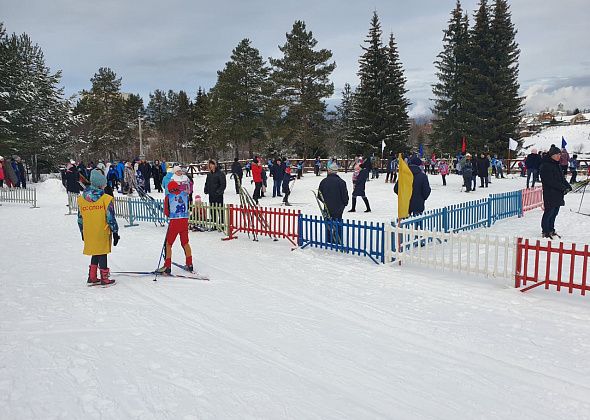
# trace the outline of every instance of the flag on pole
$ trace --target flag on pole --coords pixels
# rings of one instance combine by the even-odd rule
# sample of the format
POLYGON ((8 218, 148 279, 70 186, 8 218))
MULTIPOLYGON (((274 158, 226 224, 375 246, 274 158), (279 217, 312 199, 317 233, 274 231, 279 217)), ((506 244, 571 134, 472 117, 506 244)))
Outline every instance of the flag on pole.
POLYGON ((567 143, 564 137, 562 136, 561 146, 562 150, 564 148, 566 148, 567 144, 567 143))
POLYGON ((461 152, 464 153, 466 152, 467 148, 467 142, 465 136, 463 136, 462 139, 462 145, 461 152))
POLYGON ((413 188, 413 174, 408 165, 404 160, 401 152, 398 156, 399 168, 399 177, 397 186, 398 188, 397 195, 398 193, 398 218, 401 219, 408 217, 409 213, 409 206, 413 188))
POLYGON ((422 158, 424 153, 423 150, 423 146, 421 143, 419 146, 419 154, 420 158, 422 158))
POLYGON ((382 144, 381 145, 382 149, 382 153, 383 153, 386 146, 386 144, 384 140, 382 140, 382 144))
POLYGON ((511 138, 509 138, 509 150, 511 150, 516 151, 518 146, 518 142, 515 140, 511 138))

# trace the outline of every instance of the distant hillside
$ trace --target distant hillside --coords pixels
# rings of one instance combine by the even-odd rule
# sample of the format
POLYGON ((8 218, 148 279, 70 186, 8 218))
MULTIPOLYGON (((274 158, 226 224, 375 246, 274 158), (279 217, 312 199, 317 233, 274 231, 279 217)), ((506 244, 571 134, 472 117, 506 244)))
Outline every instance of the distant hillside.
POLYGON ((556 126, 549 127, 534 135, 524 139, 523 148, 519 154, 528 154, 533 147, 544 151, 548 150, 552 143, 558 147, 561 147, 561 138, 564 137, 567 143, 567 149, 570 154, 577 153, 582 157, 586 158, 590 158, 590 124, 582 124, 578 125, 556 126))

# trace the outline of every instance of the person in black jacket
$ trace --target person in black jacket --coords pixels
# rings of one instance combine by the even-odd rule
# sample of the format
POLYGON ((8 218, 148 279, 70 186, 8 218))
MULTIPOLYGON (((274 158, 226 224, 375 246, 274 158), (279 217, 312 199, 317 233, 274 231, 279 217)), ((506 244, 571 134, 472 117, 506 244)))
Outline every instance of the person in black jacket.
POLYGON ((73 163, 69 163, 66 168, 65 179, 66 177, 66 188, 67 192, 78 194, 80 193, 81 187, 80 182, 79 184, 80 176, 77 168, 73 163))
POLYGON ((543 191, 544 211, 541 222, 542 234, 543 238, 549 238, 553 239, 556 236, 560 237, 556 232, 554 227, 556 218, 559 212, 559 208, 565 205, 564 199, 564 195, 572 190, 563 173, 560 166, 561 151, 556 146, 552 145, 547 154, 542 160, 540 167, 540 173, 543 191))
POLYGON ((144 190, 147 194, 151 192, 151 184, 150 180, 152 172, 152 170, 151 166, 147 161, 143 160, 139 164, 138 168, 139 172, 140 172, 144 179, 144 190))
POLYGON ((285 174, 285 167, 283 167, 281 160, 277 158, 274 163, 269 169, 271 177, 273 177, 273 197, 282 197, 281 192, 281 188, 285 174))
POLYGON ((159 160, 155 160, 151 168, 151 175, 154 180, 154 187, 157 192, 163 192, 162 185, 163 173, 161 164, 159 160))
MULTIPOLYGON (((219 169, 215 160, 211 159, 208 164, 209 168, 204 188, 204 193, 209 195, 209 203, 213 205, 223 205, 223 196, 226 186, 226 178, 224 173, 219 169)), ((215 223, 215 215, 218 214, 223 218, 223 212, 217 212, 212 210, 212 218, 215 223)), ((219 221, 223 223, 223 220, 219 221)))
MULTIPOLYGON (((349 199, 346 182, 338 176, 338 166, 336 162, 332 161, 327 166, 328 175, 320 182, 319 191, 324 202, 329 216, 329 220, 338 222, 342 222, 342 215, 349 201, 349 199)), ((338 230, 332 225, 326 224, 326 237, 329 242, 341 243, 342 235, 342 224, 338 225, 338 230)))
POLYGON ((236 194, 240 194, 240 188, 239 188, 242 183, 243 173, 243 169, 237 157, 235 157, 231 167, 231 173, 234 180, 236 194))
POLYGON ((531 176, 533 177, 532 183, 532 187, 535 187, 535 182, 539 182, 539 171, 541 163, 542 158, 538 153, 537 149, 532 149, 532 151, 526 158, 524 164, 527 171, 527 188, 529 188, 529 184, 531 176))
MULTIPOLYGON (((428 176, 424 173, 422 171, 420 167, 421 161, 419 158, 412 158, 409 162, 409 168, 413 175, 412 193, 409 205, 409 215, 414 216, 422 214, 425 209, 425 201, 428 199, 431 192, 431 188, 429 184, 428 176)), ((396 183, 394 187, 394 192, 398 195, 398 183, 396 183)))
POLYGON ((477 160, 477 174, 480 179, 480 188, 484 188, 484 180, 485 182, 485 187, 487 188, 489 184, 488 171, 490 165, 490 160, 482 152, 477 160))
POLYGON ((365 186, 368 179, 369 174, 371 171, 371 162, 368 156, 361 165, 361 170, 358 176, 354 185, 352 196, 352 208, 349 212, 356 212, 356 198, 361 196, 365 204, 366 208, 365 212, 370 212, 371 210, 368 199, 365 194, 365 186))

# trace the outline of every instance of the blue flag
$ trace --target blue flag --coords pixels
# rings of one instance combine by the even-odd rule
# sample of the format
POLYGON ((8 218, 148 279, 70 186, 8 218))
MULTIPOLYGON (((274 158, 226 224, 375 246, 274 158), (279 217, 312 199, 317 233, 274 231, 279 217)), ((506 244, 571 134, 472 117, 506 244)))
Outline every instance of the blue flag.
POLYGON ((562 136, 561 146, 562 150, 564 148, 566 148, 567 144, 567 143, 564 137, 562 136))
POLYGON ((423 146, 421 143, 419 146, 419 155, 422 159, 423 155, 423 146))

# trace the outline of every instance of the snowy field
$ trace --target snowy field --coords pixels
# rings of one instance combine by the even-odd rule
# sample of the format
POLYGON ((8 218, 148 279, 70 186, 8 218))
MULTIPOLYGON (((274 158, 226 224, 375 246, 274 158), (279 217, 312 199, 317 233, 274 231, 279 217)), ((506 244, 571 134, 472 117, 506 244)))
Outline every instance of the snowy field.
POLYGON ((582 125, 560 126, 548 127, 535 135, 524 139, 523 147, 527 149, 520 155, 525 155, 529 153, 532 148, 536 148, 540 150, 547 151, 550 147, 554 143, 557 147, 561 147, 561 138, 564 137, 567 143, 567 149, 571 155, 575 153, 579 153, 579 158, 590 159, 590 124, 584 124, 582 125))
MULTIPOLYGON (((0 396, 0 419, 499 419, 590 419, 590 367, 586 359, 590 351, 590 307, 587 298, 537 290, 527 295, 491 280, 404 266, 376 265, 366 259, 310 249, 291 251, 288 243, 263 238, 255 244, 242 234, 238 240, 223 242, 217 232, 190 233, 196 268, 211 278, 210 282, 174 278, 160 279, 115 276, 118 285, 107 289, 85 287, 88 259, 81 252, 82 246, 75 216, 66 216, 65 193, 56 179, 37 185, 39 209, 29 209, 26 205, 2 204, 0 214, 6 236, 0 248, 0 396)), ((151 270, 156 266, 165 229, 143 222, 140 227, 121 228, 121 241, 109 258, 111 270, 151 270)), ((460 178, 452 175, 448 186, 442 188, 439 175, 430 177, 434 192, 426 207, 433 208, 524 187, 522 178, 494 180, 490 187, 467 194, 460 191, 460 178)), ((366 214, 361 200, 354 218, 385 221, 395 216, 396 199, 382 177, 367 184, 367 193, 375 212, 366 214)), ((588 243, 589 219, 563 208, 556 225, 565 238, 588 243)), ((497 223, 491 230, 500 234, 538 236, 540 212, 534 210, 521 219, 512 218, 497 223)), ((320 180, 308 174, 295 185, 292 202, 305 213, 317 212, 311 191, 320 180)), ((577 209, 580 195, 567 196, 568 206, 577 209)), ((237 202, 228 179, 227 202, 237 202)), ((268 198, 262 204, 278 205, 281 199, 268 198)), ((175 260, 182 261, 179 245, 174 250, 175 260)), ((196 190, 202 191, 203 177, 197 179, 196 190)))

